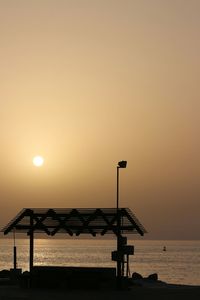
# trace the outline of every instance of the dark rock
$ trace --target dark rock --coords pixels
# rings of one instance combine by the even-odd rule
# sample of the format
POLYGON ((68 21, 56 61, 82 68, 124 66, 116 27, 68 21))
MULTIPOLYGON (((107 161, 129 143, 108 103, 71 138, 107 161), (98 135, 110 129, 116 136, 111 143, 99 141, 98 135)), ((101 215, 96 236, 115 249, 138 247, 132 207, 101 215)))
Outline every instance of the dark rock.
POLYGON ((29 271, 25 271, 21 274, 24 276, 29 276, 30 274, 30 272, 29 271))
POLYGON ((1 271, 0 272, 0 278, 9 278, 10 276, 10 271, 8 270, 3 270, 1 271))
POLYGON ((135 280, 139 280, 143 279, 143 276, 140 274, 136 272, 135 272, 133 273, 132 274, 132 279, 135 280))
POLYGON ((153 281, 157 281, 158 279, 158 274, 156 273, 152 273, 154 274, 150 274, 147 278, 149 280, 153 281))

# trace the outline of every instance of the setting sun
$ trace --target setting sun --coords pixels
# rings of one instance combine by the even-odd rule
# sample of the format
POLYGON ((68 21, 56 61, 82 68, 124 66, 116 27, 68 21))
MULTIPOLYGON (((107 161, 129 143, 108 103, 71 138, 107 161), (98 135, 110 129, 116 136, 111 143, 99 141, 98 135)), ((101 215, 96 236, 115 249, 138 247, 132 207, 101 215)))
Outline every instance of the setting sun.
POLYGON ((41 167, 43 165, 44 161, 43 157, 39 156, 35 156, 33 159, 33 162, 34 166, 39 167, 41 167))

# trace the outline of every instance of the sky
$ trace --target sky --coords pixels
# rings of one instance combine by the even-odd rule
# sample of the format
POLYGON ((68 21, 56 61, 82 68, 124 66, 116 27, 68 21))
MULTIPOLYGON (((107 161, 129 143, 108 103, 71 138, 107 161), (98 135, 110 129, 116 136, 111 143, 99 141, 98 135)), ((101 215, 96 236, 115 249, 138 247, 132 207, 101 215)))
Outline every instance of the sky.
POLYGON ((200 81, 200 17, 200 1, 195 0, 19 0, 0 0, 0 191, 0 227, 6 225, 22 208, 37 207, 99 207, 116 207, 116 169, 118 161, 127 160, 127 169, 120 169, 120 207, 130 207, 149 233, 144 238, 151 239, 200 239, 200 155, 200 81), (35 155, 43 155, 45 164, 39 168, 33 165, 32 160, 35 155))

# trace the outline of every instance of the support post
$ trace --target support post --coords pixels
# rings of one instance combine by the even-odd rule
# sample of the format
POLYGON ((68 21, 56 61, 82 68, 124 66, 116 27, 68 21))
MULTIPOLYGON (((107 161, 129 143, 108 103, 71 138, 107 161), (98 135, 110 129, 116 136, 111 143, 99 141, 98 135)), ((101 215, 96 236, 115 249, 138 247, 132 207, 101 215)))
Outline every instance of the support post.
POLYGON ((17 250, 15 242, 15 229, 14 227, 13 236, 14 243, 13 250, 13 267, 15 271, 17 268, 17 250))
POLYGON ((30 235, 30 255, 29 266, 30 272, 32 272, 33 264, 33 260, 34 256, 33 251, 34 253, 34 237, 32 232, 30 235))
MULTIPOLYGON (((119 168, 117 165, 117 206, 116 204, 117 210, 117 251, 119 254, 121 246, 121 241, 120 236, 121 238, 121 232, 120 228, 121 224, 121 217, 119 207, 119 168)), ((121 289, 121 278, 122 274, 121 265, 121 258, 120 260, 118 256, 117 265, 117 288, 120 289, 121 289)))
POLYGON ((29 270, 31 274, 32 272, 33 267, 34 253, 34 238, 33 223, 33 217, 31 213, 30 218, 30 243, 29 258, 29 270))

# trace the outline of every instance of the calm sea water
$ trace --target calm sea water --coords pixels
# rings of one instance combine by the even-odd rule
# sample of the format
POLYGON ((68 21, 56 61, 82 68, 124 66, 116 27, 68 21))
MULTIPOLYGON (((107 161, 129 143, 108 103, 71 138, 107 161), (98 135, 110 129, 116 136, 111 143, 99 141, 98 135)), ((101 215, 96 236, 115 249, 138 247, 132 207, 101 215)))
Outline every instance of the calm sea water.
MULTIPOLYGON (((157 241, 137 240, 133 241, 129 240, 128 244, 135 246, 135 254, 130 257, 130 271, 139 273, 146 277, 152 273, 158 273, 159 279, 171 283, 177 283, 195 285, 200 285, 200 241, 157 241), (164 245, 168 251, 163 251, 164 245)), ((34 261, 35 265, 85 266, 112 267, 116 266, 115 262, 111 262, 111 251, 116 249, 116 240, 80 239, 38 239, 35 240, 34 261)), ((8 269, 13 267, 13 240, 9 239, 0 239, 0 269, 8 269)), ((18 267, 23 269, 23 271, 28 270, 29 254, 29 243, 28 239, 16 239, 18 267)))

